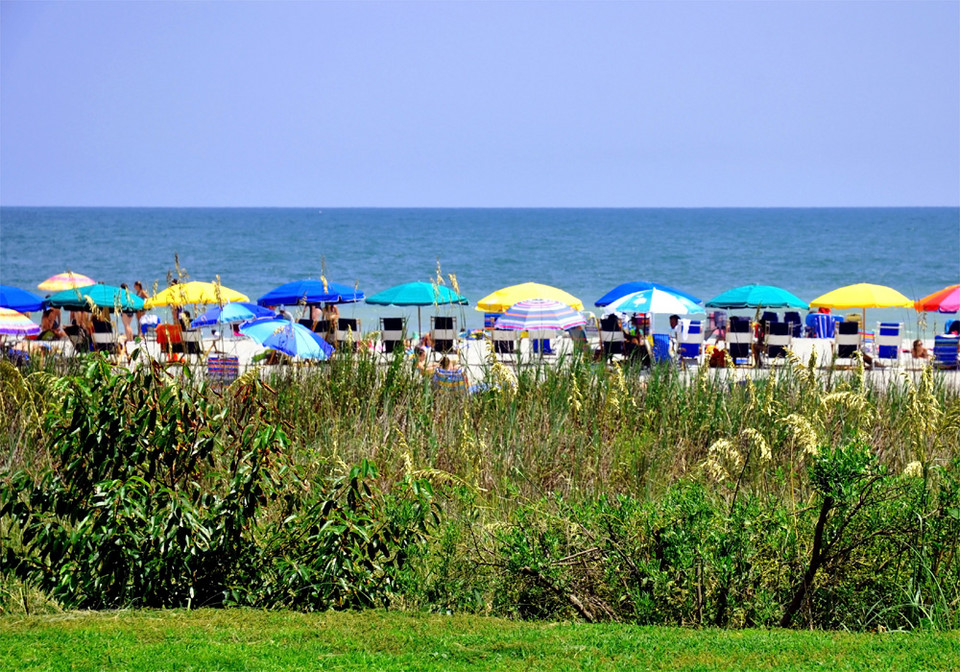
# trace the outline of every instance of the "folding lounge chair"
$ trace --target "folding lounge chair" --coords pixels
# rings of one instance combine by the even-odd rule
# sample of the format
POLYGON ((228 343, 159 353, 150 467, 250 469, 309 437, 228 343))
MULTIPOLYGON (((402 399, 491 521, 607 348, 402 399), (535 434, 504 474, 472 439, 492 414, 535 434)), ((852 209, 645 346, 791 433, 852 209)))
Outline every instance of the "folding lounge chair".
POLYGON ((329 330, 329 320, 317 320, 316 322, 308 318, 298 320, 299 324, 316 333, 326 335, 329 330))
POLYGON ((181 329, 181 338, 184 354, 199 355, 203 353, 203 349, 200 329, 181 329))
POLYGON ((207 371, 208 379, 216 385, 228 385, 237 379, 239 372, 239 360, 238 356, 221 353, 211 353, 208 358, 207 363, 207 371))
POLYGON ((64 331, 73 347, 75 353, 84 353, 91 351, 91 341, 85 330, 76 325, 69 325, 64 327, 64 331))
POLYGON ((788 353, 792 347, 792 325, 786 322, 771 322, 766 325, 764 345, 765 345, 765 359, 768 364, 776 361, 785 362, 788 353))
POLYGON ((436 369, 431 382, 436 390, 464 393, 468 393, 470 389, 465 373, 461 370, 436 369))
POLYGON ((791 311, 784 312, 784 323, 788 324, 788 330, 792 338, 800 338, 802 335, 803 320, 802 320, 799 312, 791 311))
POLYGON ((395 317, 391 318, 380 318, 381 341, 385 354, 392 355, 397 348, 403 349, 406 332, 406 319, 401 317, 395 317))
POLYGON ((727 353, 736 366, 752 366, 753 358, 752 348, 754 340, 754 336, 750 321, 733 315, 729 321, 726 336, 727 353))
POLYGON ((652 337, 651 361, 655 364, 668 363, 672 362, 670 354, 670 334, 653 334, 652 337))
POLYGON ((960 336, 948 335, 936 335, 934 340, 933 355, 933 367, 940 369, 958 369, 958 346, 960 346, 960 336))
POLYGON ((618 317, 614 313, 603 317, 600 321, 599 338, 603 355, 608 358, 624 355, 624 335, 621 323, 618 317))
POLYGON ((353 318, 339 318, 337 323, 336 342, 338 346, 343 343, 358 341, 360 336, 360 320, 353 318))
POLYGON ((694 320, 689 322, 685 335, 678 345, 679 352, 678 353, 679 360, 683 363, 689 360, 694 360, 698 366, 701 364, 702 350, 704 335, 702 322, 698 320, 694 320))
POLYGON ((169 360, 174 361, 178 360, 178 355, 183 353, 182 332, 181 328, 179 324, 159 324, 156 329, 156 342, 162 353, 166 355, 169 360))
POLYGON ((879 323, 874 341, 876 351, 875 360, 883 360, 892 366, 898 366, 900 358, 902 341, 902 325, 899 323, 879 323))
POLYGON ((859 323, 852 321, 847 322, 837 322, 835 326, 834 347, 834 366, 840 360, 848 360, 851 365, 856 354, 860 348, 860 342, 859 323))
POLYGON ((105 352, 109 354, 119 354, 119 345, 116 336, 111 326, 108 322, 98 321, 94 321, 94 333, 92 334, 93 350, 97 352, 105 352))
POLYGON ((812 329, 815 338, 828 339, 834 338, 835 334, 835 326, 840 320, 833 315, 820 313, 810 313, 806 319, 806 325, 812 329))
POLYGON ((517 338, 518 332, 513 330, 494 328, 491 333, 492 337, 492 349, 495 354, 503 358, 506 356, 514 357, 517 350, 517 338))
POLYGON ((431 331, 434 343, 434 350, 439 353, 447 353, 454 350, 457 339, 456 318, 445 316, 431 316, 431 331))
POLYGON ((551 343, 551 339, 556 337, 556 330, 550 329, 537 329, 528 331, 528 336, 531 346, 532 353, 538 353, 541 355, 551 355, 555 354, 551 343))

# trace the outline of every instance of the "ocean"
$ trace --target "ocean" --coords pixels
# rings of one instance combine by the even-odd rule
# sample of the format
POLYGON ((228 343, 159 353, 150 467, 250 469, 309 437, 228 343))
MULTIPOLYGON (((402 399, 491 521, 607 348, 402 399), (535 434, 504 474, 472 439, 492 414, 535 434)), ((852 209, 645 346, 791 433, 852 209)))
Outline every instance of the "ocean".
MULTIPOLYGON (((141 280, 147 288, 163 289, 175 269, 175 257, 190 280, 212 281, 218 274, 223 284, 255 299, 276 286, 295 279, 324 276, 329 280, 357 286, 369 295, 403 282, 432 280, 439 273, 449 285, 454 274, 461 293, 473 302, 504 286, 531 281, 557 286, 581 298, 587 308, 617 284, 637 280, 659 281, 707 299, 733 287, 754 282, 782 286, 807 301, 838 287, 859 282, 886 284, 915 299, 960 281, 960 208, 590 209, 385 209, 75 208, 5 207, 0 208, 0 283, 33 289, 48 276, 69 269, 111 284, 141 280)), ((416 311, 361 305, 341 306, 341 315, 361 317, 367 330, 376 328, 377 316, 416 315, 416 311)), ((868 310, 867 322, 894 318, 915 332, 918 317, 911 309, 868 310)), ((462 326, 481 327, 483 316, 472 307, 425 309, 424 313, 458 314, 462 326)), ((927 334, 944 323, 944 315, 928 316, 927 334)))

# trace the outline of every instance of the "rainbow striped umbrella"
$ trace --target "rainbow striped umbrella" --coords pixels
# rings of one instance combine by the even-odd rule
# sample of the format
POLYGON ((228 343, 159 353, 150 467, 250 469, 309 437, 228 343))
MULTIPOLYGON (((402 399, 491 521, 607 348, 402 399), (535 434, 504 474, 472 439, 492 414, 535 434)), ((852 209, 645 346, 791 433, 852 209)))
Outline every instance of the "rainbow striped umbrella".
POLYGON ((97 283, 87 276, 67 271, 50 277, 38 285, 38 289, 55 292, 82 287, 86 287, 97 283))
POLYGON ((501 329, 518 330, 556 329, 566 330, 587 324, 585 318, 570 306, 558 300, 535 298, 520 301, 510 306, 496 321, 496 327, 501 329))
POLYGON ((0 334, 9 335, 32 335, 39 334, 40 330, 39 326, 33 322, 26 316, 19 312, 8 308, 0 308, 0 334))

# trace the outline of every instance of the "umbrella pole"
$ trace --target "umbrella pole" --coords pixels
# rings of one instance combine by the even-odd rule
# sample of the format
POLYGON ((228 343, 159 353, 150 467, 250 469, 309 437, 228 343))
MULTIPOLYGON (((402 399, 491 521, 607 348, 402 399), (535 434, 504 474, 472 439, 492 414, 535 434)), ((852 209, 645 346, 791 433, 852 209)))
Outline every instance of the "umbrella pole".
POLYGON ((422 329, 421 310, 421 306, 417 305, 418 313, 418 336, 422 342, 423 336, 422 329))

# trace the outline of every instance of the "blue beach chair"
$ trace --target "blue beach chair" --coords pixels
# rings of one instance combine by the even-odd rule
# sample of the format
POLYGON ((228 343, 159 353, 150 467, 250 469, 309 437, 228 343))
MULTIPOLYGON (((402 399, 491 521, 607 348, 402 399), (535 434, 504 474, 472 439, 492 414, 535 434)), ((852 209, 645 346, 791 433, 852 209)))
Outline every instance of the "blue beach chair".
POLYGON ((901 331, 903 326, 899 323, 879 323, 874 341, 874 345, 876 350, 875 360, 885 360, 890 366, 898 366, 900 358, 902 340, 901 331))
POLYGON ((960 336, 946 335, 936 335, 934 340, 933 357, 933 367, 940 369, 958 369, 958 346, 960 346, 960 336))

